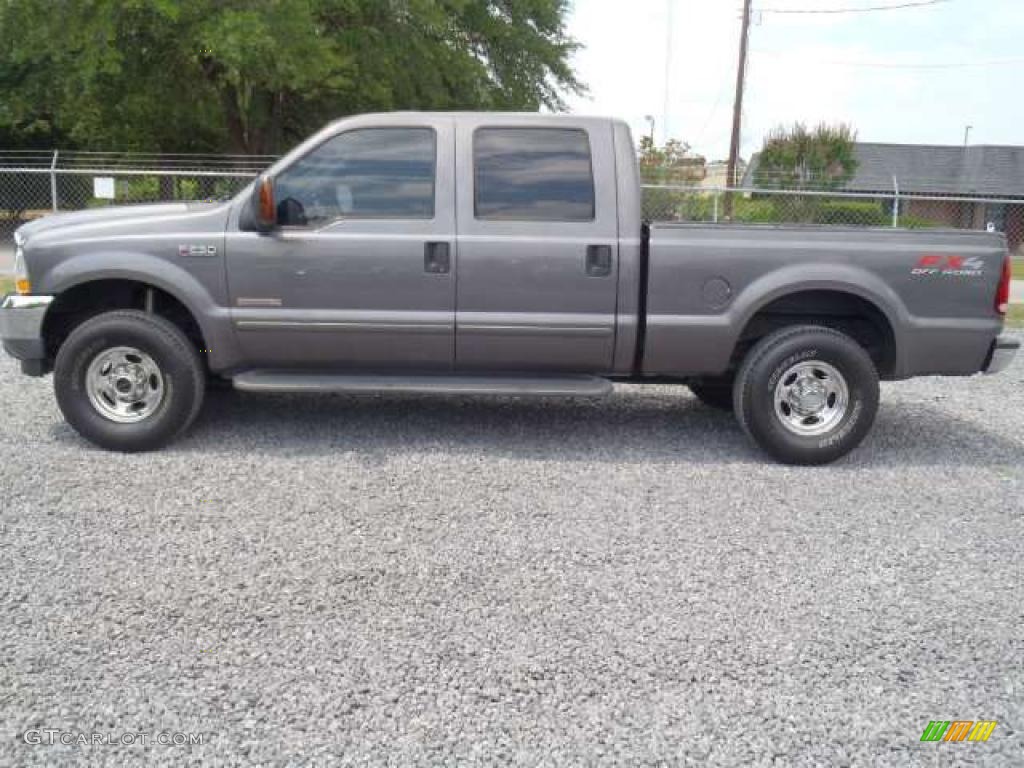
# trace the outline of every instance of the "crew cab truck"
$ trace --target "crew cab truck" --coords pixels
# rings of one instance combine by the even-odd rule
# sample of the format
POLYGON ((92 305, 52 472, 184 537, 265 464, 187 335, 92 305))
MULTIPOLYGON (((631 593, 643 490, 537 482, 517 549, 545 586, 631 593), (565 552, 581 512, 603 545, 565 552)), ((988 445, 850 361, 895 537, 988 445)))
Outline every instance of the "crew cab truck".
POLYGON ((879 381, 926 375, 965 376, 1004 369, 1020 344, 1001 335, 1010 279, 1006 243, 999 233, 643 223, 636 153, 626 123, 612 119, 532 114, 468 113, 393 113, 358 116, 334 122, 296 148, 229 202, 119 207, 56 215, 27 224, 16 232, 17 295, 6 296, 0 314, 0 338, 28 375, 53 373, 57 402, 70 425, 98 446, 121 451, 156 449, 183 432, 199 413, 209 379, 229 379, 238 390, 265 392, 414 392, 586 396, 608 395, 614 382, 685 384, 709 406, 734 410, 741 426, 767 453, 784 462, 813 465, 833 461, 857 446, 870 431, 879 402, 879 381))

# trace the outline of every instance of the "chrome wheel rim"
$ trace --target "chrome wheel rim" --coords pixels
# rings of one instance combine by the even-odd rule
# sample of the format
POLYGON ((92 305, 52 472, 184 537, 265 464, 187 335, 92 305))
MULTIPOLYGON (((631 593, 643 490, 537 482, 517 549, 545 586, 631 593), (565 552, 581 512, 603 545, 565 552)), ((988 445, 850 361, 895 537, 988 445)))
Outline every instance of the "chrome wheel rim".
POLYGON ((849 389, 844 377, 835 367, 820 361, 804 361, 791 366, 779 379, 774 395, 774 405, 776 416, 786 429, 799 436, 819 436, 832 430, 841 422, 849 407, 849 389))
POLYGON ((89 400, 96 411, 109 420, 119 423, 134 423, 146 419, 158 408, 163 400, 165 389, 162 373, 153 359, 147 354, 133 347, 119 346, 102 351, 91 362, 86 373, 86 389, 89 400))

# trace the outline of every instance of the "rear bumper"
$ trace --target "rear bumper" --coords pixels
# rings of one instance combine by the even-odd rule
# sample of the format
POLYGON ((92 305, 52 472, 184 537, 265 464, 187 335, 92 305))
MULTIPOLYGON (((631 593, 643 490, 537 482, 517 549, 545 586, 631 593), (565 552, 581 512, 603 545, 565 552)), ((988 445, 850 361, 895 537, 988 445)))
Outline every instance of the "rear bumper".
POLYGON ((1018 339, 1002 336, 994 341, 983 371, 987 374, 996 374, 1010 366, 1019 350, 1021 345, 1018 339))
POLYGON ((43 321, 47 310, 55 298, 51 296, 23 296, 11 294, 5 297, 0 305, 0 338, 5 352, 21 362, 23 372, 33 375, 41 375, 45 353, 45 345, 42 334, 43 321))

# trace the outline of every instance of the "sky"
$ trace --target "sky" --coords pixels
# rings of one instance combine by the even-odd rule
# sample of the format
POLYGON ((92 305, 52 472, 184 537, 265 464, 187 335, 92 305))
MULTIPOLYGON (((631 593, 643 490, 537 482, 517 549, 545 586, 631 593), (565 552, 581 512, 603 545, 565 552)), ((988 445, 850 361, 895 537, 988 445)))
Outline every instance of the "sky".
MULTIPOLYGON (((776 14, 769 10, 852 9, 922 0, 754 0, 741 152, 748 159, 772 127, 797 121, 852 124, 860 141, 962 145, 967 124, 972 144, 1024 144, 1024 0, 949 0, 930 6, 880 12, 824 14, 776 14)), ((626 118, 636 136, 650 132, 645 116, 654 116, 657 141, 679 138, 712 161, 728 156, 740 29, 742 0, 575 0, 568 31, 583 46, 574 57, 574 67, 590 93, 566 99, 572 112, 626 118), (666 52, 671 29, 671 56, 666 70, 666 52), (666 116, 666 71, 669 97, 666 116)))

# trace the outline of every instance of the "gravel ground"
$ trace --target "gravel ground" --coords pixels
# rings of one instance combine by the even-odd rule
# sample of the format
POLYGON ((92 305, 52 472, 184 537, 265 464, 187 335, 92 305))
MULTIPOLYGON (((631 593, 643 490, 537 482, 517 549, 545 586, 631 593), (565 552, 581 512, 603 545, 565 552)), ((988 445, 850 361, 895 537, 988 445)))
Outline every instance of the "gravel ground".
POLYGON ((1024 757, 1024 362, 1000 376, 887 384, 876 431, 862 450, 830 469, 795 469, 772 465, 747 444, 730 417, 705 410, 681 388, 624 388, 604 402, 266 396, 214 393, 191 435, 160 454, 121 457, 89 447, 61 421, 48 380, 22 378, 7 358, 0 362, 0 499, 0 765, 85 764, 325 764, 922 765, 1022 765, 1024 757), (26 745, 35 728, 78 734, 204 733, 202 746, 26 745), (921 744, 918 737, 932 719, 994 719, 1000 723, 986 744, 921 744))

